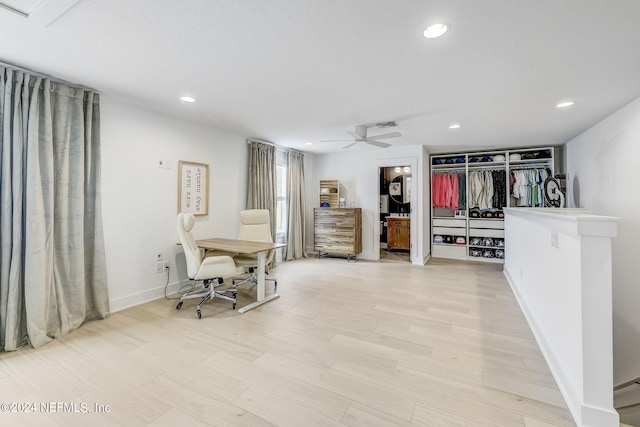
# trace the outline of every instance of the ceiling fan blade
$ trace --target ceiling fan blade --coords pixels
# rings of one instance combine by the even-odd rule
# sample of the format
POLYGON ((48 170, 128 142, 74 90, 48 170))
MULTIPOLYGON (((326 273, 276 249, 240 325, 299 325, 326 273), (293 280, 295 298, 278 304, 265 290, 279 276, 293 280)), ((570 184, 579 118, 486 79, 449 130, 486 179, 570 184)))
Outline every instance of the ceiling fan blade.
POLYGON ((355 138, 355 140, 360 140, 363 138, 356 133, 352 131, 348 131, 346 132, 355 138))
POLYGON ((364 141, 365 143, 383 148, 386 148, 391 146, 391 144, 386 143, 374 140, 373 140, 368 139, 364 141))
POLYGON ((348 145, 344 147, 343 148, 343 149, 347 149, 357 144, 354 142, 353 143, 348 145))
POLYGON ((354 140, 350 139, 338 139, 336 140, 321 140, 317 142, 351 142, 354 140))
POLYGON ((376 135, 368 137, 367 139, 371 138, 374 139, 384 139, 398 137, 402 136, 402 134, 398 132, 392 132, 394 133, 389 133, 380 135, 376 135))

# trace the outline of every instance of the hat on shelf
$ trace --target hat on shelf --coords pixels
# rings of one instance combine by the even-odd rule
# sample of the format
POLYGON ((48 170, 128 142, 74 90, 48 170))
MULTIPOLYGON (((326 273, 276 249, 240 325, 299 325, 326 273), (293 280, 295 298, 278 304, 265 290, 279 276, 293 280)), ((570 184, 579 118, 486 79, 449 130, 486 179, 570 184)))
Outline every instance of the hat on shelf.
POLYGON ((438 158, 434 158, 431 163, 435 165, 442 164, 442 159, 438 158))
POLYGON ((485 155, 487 156, 483 156, 480 161, 483 162, 491 162, 492 160, 491 156, 485 155))
POLYGON ((330 207, 330 204, 327 202, 322 202, 320 206, 323 207, 330 207))
POLYGON ((463 245, 466 243, 465 238, 460 236, 461 237, 457 237, 454 244, 463 245))
POLYGON ((465 161, 464 157, 462 156, 460 156, 455 159, 456 164, 457 163, 464 163, 465 161))
POLYGON ((532 152, 528 152, 521 156, 523 160, 528 160, 535 159, 537 153, 532 152))
POLYGON ((518 153, 513 153, 509 155, 509 160, 512 161, 517 161, 521 160, 521 155, 518 153))
POLYGON ((448 235, 444 236, 444 243, 451 244, 453 243, 453 239, 452 236, 448 235))
POLYGON ((500 154, 493 156, 493 161, 496 162, 501 162, 506 160, 505 156, 500 154))
POLYGON ((479 158, 477 157, 471 157, 469 161, 470 162, 478 162, 479 160, 479 158))
POLYGON ((551 155, 550 150, 543 150, 536 153, 536 158, 543 159, 551 158, 551 155))
POLYGON ((451 158, 447 158, 445 161, 446 164, 453 164, 454 162, 455 161, 451 158))
POLYGON ((443 243, 443 237, 440 235, 435 235, 434 238, 434 243, 443 243))

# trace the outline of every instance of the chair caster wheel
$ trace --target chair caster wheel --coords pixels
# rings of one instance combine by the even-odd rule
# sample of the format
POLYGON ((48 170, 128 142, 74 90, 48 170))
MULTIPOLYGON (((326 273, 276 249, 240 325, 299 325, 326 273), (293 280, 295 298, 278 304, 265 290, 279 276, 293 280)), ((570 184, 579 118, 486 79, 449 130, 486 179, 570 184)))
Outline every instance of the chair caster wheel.
POLYGON ((201 310, 197 310, 197 315, 198 319, 201 319, 201 310))
POLYGON ((183 303, 181 300, 177 305, 176 308, 176 310, 181 310, 183 303))

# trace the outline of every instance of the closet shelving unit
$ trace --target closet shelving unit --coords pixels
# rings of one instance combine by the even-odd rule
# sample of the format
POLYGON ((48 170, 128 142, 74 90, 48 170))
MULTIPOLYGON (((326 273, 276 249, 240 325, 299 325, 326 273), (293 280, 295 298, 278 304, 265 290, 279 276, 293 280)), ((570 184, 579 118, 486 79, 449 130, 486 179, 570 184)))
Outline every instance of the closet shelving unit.
POLYGON ((511 197, 512 190, 509 177, 511 171, 522 169, 549 169, 551 177, 555 174, 555 147, 536 147, 490 151, 440 154, 431 156, 431 180, 433 184, 433 175, 440 173, 456 173, 463 174, 465 179, 466 204, 465 209, 455 210, 448 208, 433 207, 433 191, 431 191, 431 253, 433 257, 499 263, 504 263, 505 239, 502 209, 494 208, 481 211, 470 205, 469 176, 474 171, 492 170, 504 171, 506 183, 506 194, 505 207, 515 207, 520 205, 517 199, 511 197), (477 217, 470 216, 474 212, 479 212, 477 217), (443 236, 442 242, 435 236, 443 236))

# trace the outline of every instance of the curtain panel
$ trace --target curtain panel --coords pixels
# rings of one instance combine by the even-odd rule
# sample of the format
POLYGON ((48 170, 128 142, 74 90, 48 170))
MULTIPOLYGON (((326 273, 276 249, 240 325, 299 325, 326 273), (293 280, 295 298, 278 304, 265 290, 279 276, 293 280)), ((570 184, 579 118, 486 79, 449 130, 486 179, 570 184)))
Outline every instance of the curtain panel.
POLYGON ((305 200, 304 161, 304 157, 303 153, 289 150, 288 154, 287 165, 287 203, 288 209, 287 220, 287 245, 285 253, 285 261, 306 258, 305 219, 305 200))
MULTIPOLYGON (((270 212, 272 240, 276 241, 275 231, 276 227, 276 221, 275 217, 277 197, 277 181, 275 147, 272 145, 250 140, 249 167, 247 205, 247 209, 266 209, 270 212)), ((274 256, 272 262, 266 267, 273 268, 276 266, 276 257, 274 256)))
MULTIPOLYGON (((276 225, 275 219, 276 203, 276 166, 275 147, 270 144, 266 144, 251 140, 250 145, 248 186, 247 209, 265 209, 269 210, 271 218, 271 229, 273 235, 276 225)), ((271 236, 275 239, 275 235, 271 236)))
POLYGON ((93 91, 73 87, 22 71, 0 66, 0 350, 11 351, 28 344, 38 347, 77 328, 86 320, 106 317, 109 311, 106 269, 100 198, 100 118, 99 95, 93 91))

